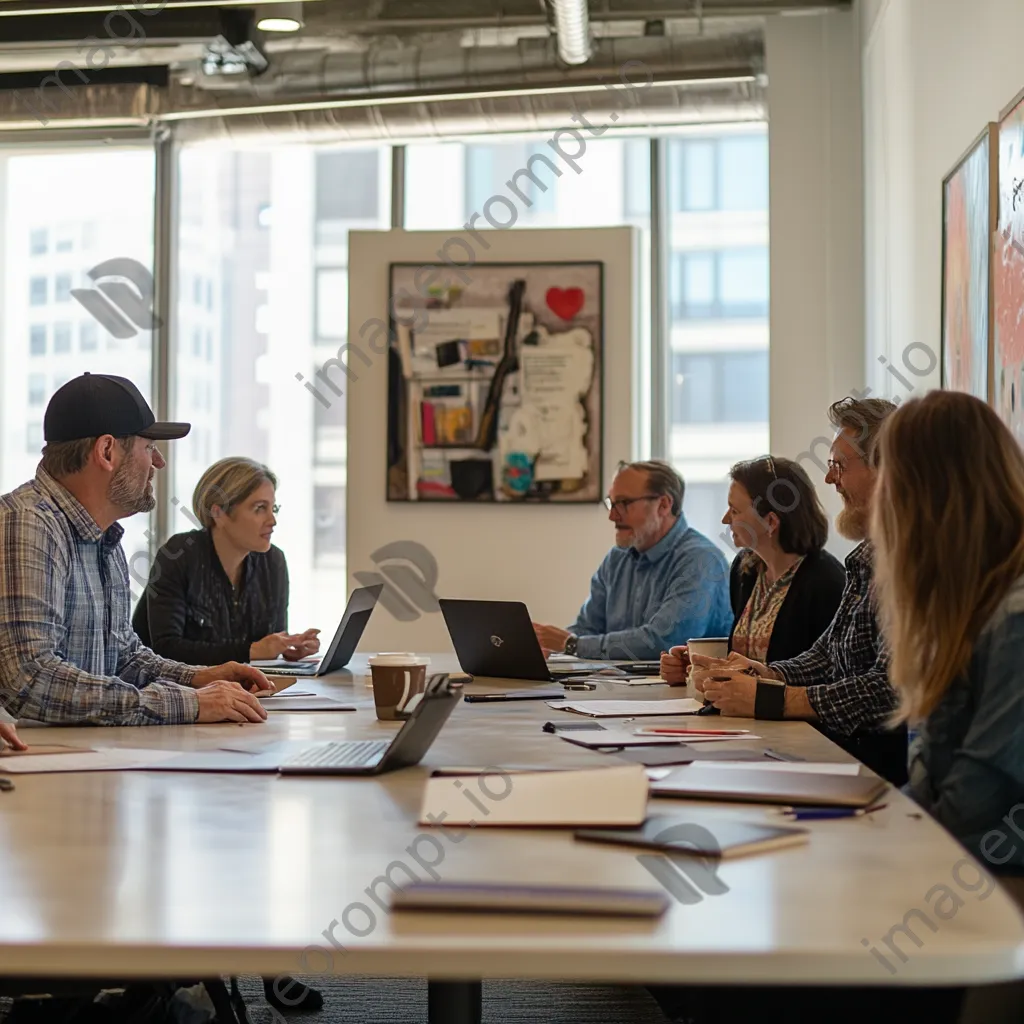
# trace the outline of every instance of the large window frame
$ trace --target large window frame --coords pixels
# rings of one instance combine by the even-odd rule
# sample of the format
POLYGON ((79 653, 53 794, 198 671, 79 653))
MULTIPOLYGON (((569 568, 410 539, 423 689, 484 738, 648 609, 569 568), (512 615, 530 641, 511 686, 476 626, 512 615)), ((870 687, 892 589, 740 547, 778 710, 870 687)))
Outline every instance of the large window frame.
MULTIPOLYGON (((627 215, 649 212, 652 273, 660 276, 653 284, 649 335, 639 364, 649 368, 649 386, 636 396, 639 407, 651 412, 637 427, 637 454, 668 458, 674 398, 666 394, 661 402, 648 400, 647 395, 663 387, 673 368, 673 354, 668 336, 673 323, 672 281, 677 257, 658 260, 658 249, 666 257, 671 218, 681 210, 722 210, 721 139, 709 151, 716 166, 711 194, 703 198, 682 196, 679 182, 658 181, 659 155, 664 170, 671 147, 690 147, 684 159, 695 159, 702 137, 699 129, 679 127, 651 135, 631 134, 633 147, 650 147, 650 161, 645 181, 642 158, 629 160, 625 172, 627 215)), ((97 150, 113 144, 152 149, 156 166, 153 220, 154 313, 158 325, 151 334, 151 389, 153 409, 158 417, 168 417, 174 405, 174 339, 178 289, 191 286, 191 282, 174 280, 177 263, 177 193, 176 168, 180 146, 172 126, 156 134, 144 128, 100 129, 61 132, 58 145, 51 131, 6 132, 0 145, 7 151, 30 148, 34 152, 65 152, 70 146, 97 150)), ((148 530, 149 558, 172 531, 171 485, 175 456, 174 445, 166 445, 167 470, 156 476, 158 501, 148 530)), ((747 309, 722 301, 720 255, 715 265, 715 304, 708 310, 710 317, 761 317, 767 315, 767 302, 751 303, 747 309)), ((26 254, 0 253, 0 271, 4 260, 58 251, 62 241, 56 228, 32 238, 26 254)), ((81 327, 71 335, 71 351, 95 351, 94 331, 81 327)), ((406 147, 397 143, 390 148, 393 180, 404 179, 406 147)), ((56 341, 54 325, 46 324, 41 338, 47 352, 53 352, 56 341)), ((31 338, 5 339, 28 350, 31 338)), ((46 281, 47 294, 52 296, 58 283, 52 277, 46 281)), ((487 135, 465 137, 466 143, 487 142, 487 135)), ((399 206, 395 226, 404 227, 405 219, 399 206)), ((538 209, 548 196, 536 196, 538 209)), ((365 143, 353 143, 353 149, 365 148, 365 143)), ((739 133, 753 126, 737 125, 739 133)), ((321 268, 318 277, 332 268, 321 268)))

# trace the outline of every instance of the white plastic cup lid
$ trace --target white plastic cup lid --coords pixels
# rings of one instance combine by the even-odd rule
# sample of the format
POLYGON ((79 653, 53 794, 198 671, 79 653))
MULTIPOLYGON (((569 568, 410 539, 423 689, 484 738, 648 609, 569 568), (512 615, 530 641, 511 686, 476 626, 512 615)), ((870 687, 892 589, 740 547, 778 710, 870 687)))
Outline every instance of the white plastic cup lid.
POLYGON ((402 653, 382 653, 371 656, 368 660, 369 666, 394 667, 414 667, 430 665, 430 657, 420 656, 410 652, 402 653))

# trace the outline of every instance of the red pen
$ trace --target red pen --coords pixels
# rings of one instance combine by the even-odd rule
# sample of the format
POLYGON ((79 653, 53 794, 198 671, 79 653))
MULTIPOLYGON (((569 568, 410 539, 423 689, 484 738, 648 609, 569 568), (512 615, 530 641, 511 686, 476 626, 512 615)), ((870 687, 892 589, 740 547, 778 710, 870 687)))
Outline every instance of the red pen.
POLYGON ((665 735, 712 735, 727 736, 748 734, 750 730, 738 729, 726 729, 722 730, 710 729, 695 729, 660 727, 647 727, 634 730, 638 734, 665 735))

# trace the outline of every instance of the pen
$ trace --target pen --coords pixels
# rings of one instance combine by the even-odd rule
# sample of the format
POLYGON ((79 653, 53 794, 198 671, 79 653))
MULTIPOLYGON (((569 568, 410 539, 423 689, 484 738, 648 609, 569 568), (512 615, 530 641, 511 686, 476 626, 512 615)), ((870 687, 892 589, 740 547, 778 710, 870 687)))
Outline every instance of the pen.
POLYGON ((835 808, 806 808, 802 810, 793 808, 783 808, 780 813, 789 820, 800 821, 839 819, 864 816, 887 807, 887 804, 877 804, 863 809, 835 808))
POLYGON ((748 734, 750 730, 736 729, 696 729, 661 727, 648 727, 635 730, 636 734, 651 735, 703 735, 736 736, 748 734))

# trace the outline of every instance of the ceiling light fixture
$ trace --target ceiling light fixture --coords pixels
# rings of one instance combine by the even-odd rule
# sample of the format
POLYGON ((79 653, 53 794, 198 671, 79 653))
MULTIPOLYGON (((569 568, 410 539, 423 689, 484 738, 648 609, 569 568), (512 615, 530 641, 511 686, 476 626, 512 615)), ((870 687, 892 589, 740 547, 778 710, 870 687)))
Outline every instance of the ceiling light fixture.
POLYGON ((587 0, 550 0, 554 17, 558 55, 563 62, 570 65, 578 65, 586 63, 591 58, 591 49, 589 31, 589 17, 587 0))
POLYGON ((303 20, 302 3, 274 3, 262 5, 257 9, 257 15, 256 26, 258 30, 265 32, 285 33, 298 31, 304 24, 303 20))

